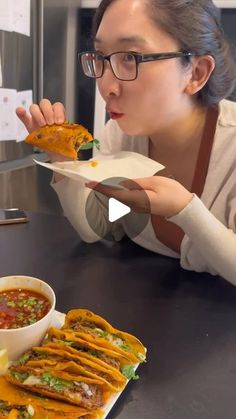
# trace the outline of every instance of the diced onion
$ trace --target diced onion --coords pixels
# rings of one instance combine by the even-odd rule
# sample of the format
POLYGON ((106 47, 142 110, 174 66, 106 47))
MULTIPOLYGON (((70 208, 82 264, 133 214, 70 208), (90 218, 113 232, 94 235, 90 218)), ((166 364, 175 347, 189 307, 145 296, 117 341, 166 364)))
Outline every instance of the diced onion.
POLYGON ((41 380, 40 379, 40 378, 34 376, 30 376, 25 380, 24 380, 23 384, 26 385, 33 385, 42 384, 41 380))
POLYGON ((88 384, 81 382, 74 382, 75 385, 78 385, 82 387, 88 397, 92 396, 93 394, 88 385, 88 384))
POLYGON ((35 411, 34 410, 33 406, 29 404, 27 407, 27 412, 28 410, 29 415, 34 416, 35 411))

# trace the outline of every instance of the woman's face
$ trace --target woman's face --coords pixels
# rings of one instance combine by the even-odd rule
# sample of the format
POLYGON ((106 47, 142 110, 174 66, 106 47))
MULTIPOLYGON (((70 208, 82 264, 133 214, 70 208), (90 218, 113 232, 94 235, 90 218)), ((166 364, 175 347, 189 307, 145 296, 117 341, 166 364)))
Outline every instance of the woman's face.
MULTIPOLYGON (((97 80, 100 92, 106 103, 106 108, 112 118, 116 119, 120 127, 128 135, 152 135, 166 130, 173 123, 181 117, 189 103, 189 97, 184 91, 190 76, 190 71, 183 68, 179 58, 143 63, 139 64, 137 80, 131 81, 119 81, 112 73, 110 66, 106 61, 104 76, 97 80)), ((95 46, 96 50, 106 55, 119 51, 134 51, 142 54, 179 51, 176 41, 158 27, 148 16, 144 0, 118 0, 109 6, 104 15, 96 35, 95 46)))

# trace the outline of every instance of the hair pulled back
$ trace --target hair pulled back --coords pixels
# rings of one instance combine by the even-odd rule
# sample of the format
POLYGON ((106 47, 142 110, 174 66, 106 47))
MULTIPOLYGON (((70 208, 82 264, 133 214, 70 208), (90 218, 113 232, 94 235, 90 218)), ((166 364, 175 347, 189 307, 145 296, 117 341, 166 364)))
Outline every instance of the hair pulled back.
MULTIPOLYGON (((145 2, 147 13, 155 23, 178 42, 180 50, 192 52, 198 55, 210 55, 214 58, 216 65, 208 81, 198 94, 198 98, 205 105, 217 104, 221 99, 229 97, 235 89, 236 83, 236 66, 234 62, 231 47, 224 34, 220 20, 220 10, 213 4, 212 0, 141 0, 145 2)), ((93 37, 96 34, 105 12, 110 5, 119 0, 102 0, 96 11, 93 22, 93 37)))

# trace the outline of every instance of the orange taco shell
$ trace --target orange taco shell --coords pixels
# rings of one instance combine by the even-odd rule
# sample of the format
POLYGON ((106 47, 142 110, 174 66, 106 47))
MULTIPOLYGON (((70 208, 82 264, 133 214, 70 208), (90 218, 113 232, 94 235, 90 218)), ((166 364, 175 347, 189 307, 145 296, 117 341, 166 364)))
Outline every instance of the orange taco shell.
POLYGON ((114 371, 108 368, 107 369, 107 365, 103 366, 93 360, 81 357, 79 354, 74 354, 62 349, 58 348, 53 348, 46 346, 41 347, 36 347, 32 348, 32 352, 36 351, 36 354, 39 354, 39 358, 34 358, 27 361, 24 365, 31 367, 50 366, 58 370, 68 372, 73 374, 82 375, 92 378, 97 378, 104 382, 109 387, 115 392, 120 391, 123 389, 127 381, 123 375, 117 370, 114 371), (45 358, 41 358, 44 356, 45 354, 45 358))
MULTIPOLYGON (((27 390, 23 390, 7 381, 4 376, 0 376, 0 400, 4 401, 14 408, 15 405, 23 406, 27 407, 28 405, 32 406, 34 410, 34 414, 33 419, 44 419, 47 417, 50 419, 98 419, 102 418, 102 411, 96 410, 98 411, 91 412, 85 409, 59 401, 46 398, 40 398, 27 390)), ((9 414, 7 417, 0 414, 0 418, 9 418, 9 414)))
POLYGON ((94 379, 83 376, 70 374, 66 372, 47 367, 35 368, 24 366, 11 366, 6 377, 12 384, 15 384, 32 391, 52 398, 62 400, 90 410, 95 410, 103 406, 111 395, 111 391, 106 384, 105 384, 98 379, 94 379), (34 380, 45 374, 45 373, 51 377, 54 381, 54 386, 51 386, 51 383, 44 386, 34 380), (56 379, 67 383, 67 385, 63 385, 64 391, 56 390, 56 386, 61 385, 55 383, 56 379), (83 388, 79 387, 77 393, 69 389, 70 384, 71 385, 83 383, 83 388), (28 375, 22 382, 19 378, 20 374, 28 375), (33 377, 34 381, 26 383, 28 377, 33 377), (85 393, 84 386, 88 386, 85 393), (93 395, 91 390, 93 387, 94 393, 93 395))
POLYGON ((63 327, 65 329, 72 330, 76 337, 84 338, 86 340, 102 347, 113 350, 128 358, 132 361, 138 363, 143 362, 146 357, 146 349, 140 341, 134 336, 113 327, 105 320, 101 317, 86 309, 74 309, 67 313, 63 327))
POLYGON ((32 132, 26 137, 25 142, 32 145, 44 150, 54 153, 62 155, 73 159, 77 159, 77 153, 80 147, 85 144, 93 140, 93 138, 86 128, 79 124, 64 123, 60 125, 55 124, 42 127, 38 130, 32 132))

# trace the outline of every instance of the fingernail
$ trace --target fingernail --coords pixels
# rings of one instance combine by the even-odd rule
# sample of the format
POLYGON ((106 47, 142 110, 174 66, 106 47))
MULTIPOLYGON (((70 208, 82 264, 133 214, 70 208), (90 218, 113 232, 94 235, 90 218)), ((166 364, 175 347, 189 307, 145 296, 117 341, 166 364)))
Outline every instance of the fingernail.
POLYGON ((64 119, 60 117, 56 117, 55 120, 56 123, 58 124, 62 124, 64 121, 64 119))

